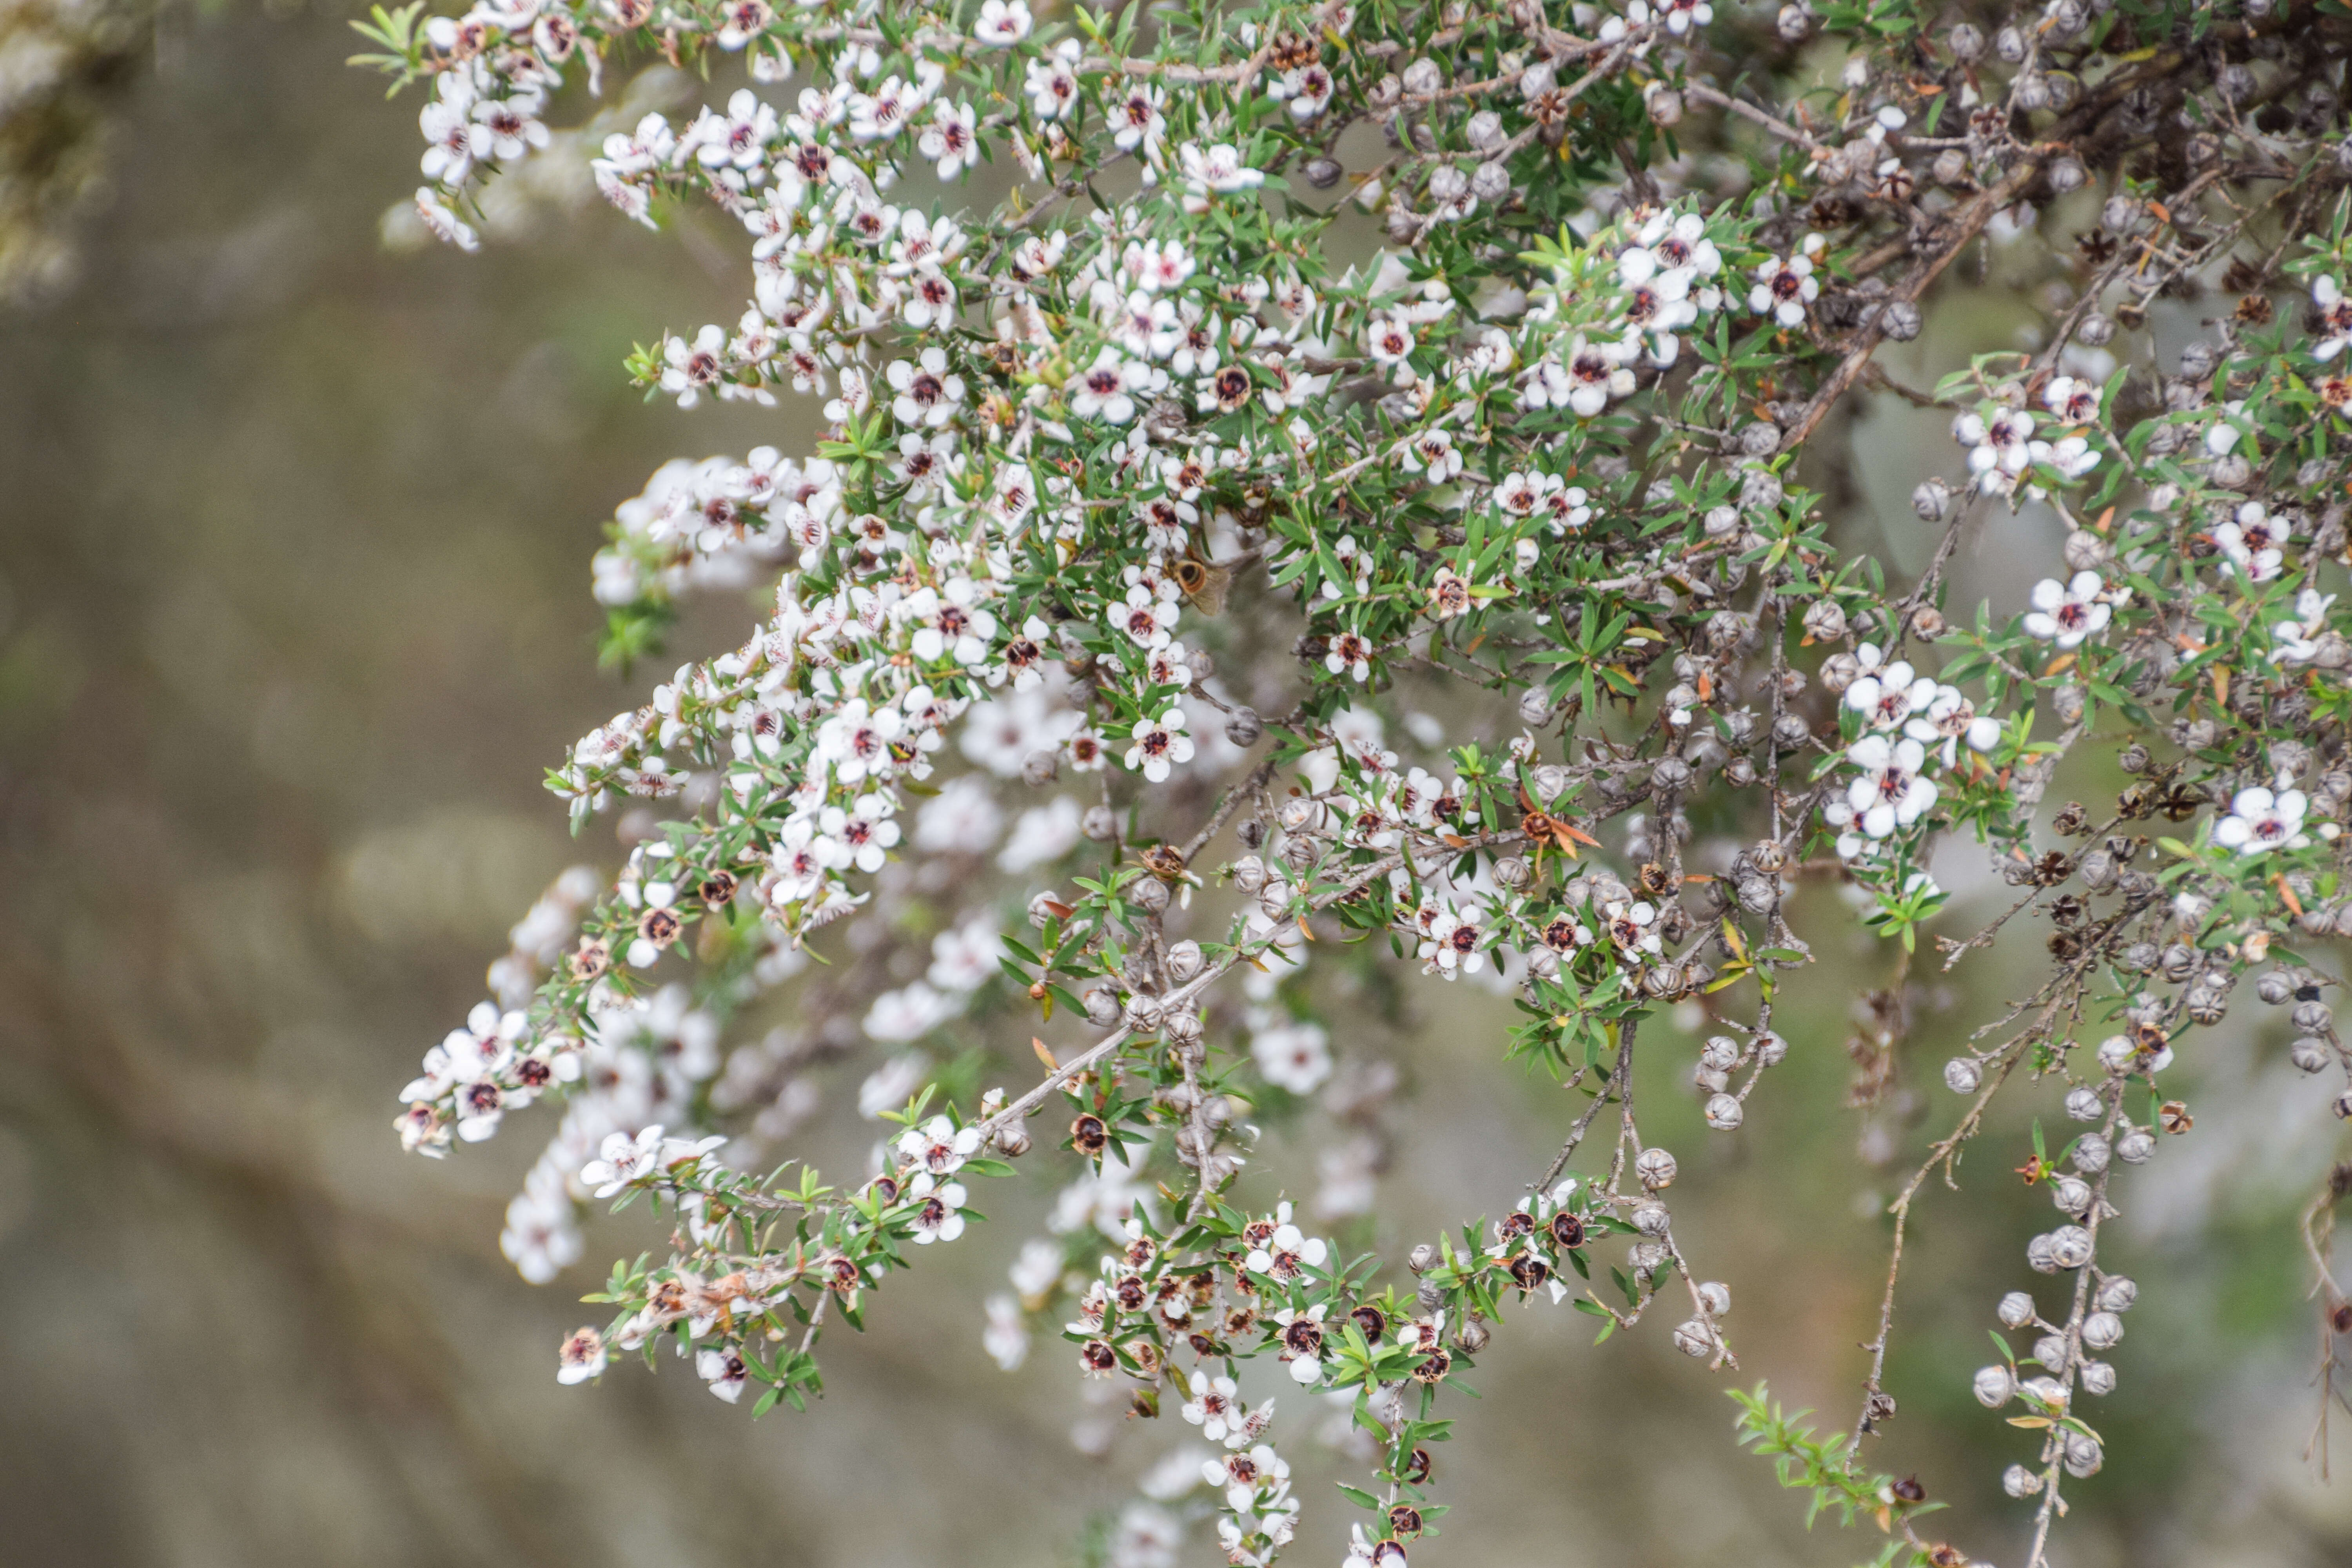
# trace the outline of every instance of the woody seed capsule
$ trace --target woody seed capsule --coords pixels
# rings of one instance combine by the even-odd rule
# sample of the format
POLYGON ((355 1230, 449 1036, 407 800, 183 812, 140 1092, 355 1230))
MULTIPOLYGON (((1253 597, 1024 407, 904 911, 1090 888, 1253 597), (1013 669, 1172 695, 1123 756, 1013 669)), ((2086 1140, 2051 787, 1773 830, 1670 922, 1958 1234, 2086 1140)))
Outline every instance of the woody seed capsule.
POLYGON ((1977 1372, 1973 1380, 1973 1391, 1979 1403, 1989 1408, 1999 1408, 2011 1398, 2015 1391, 2015 1380, 2009 1368, 2003 1365, 1995 1364, 1983 1367, 1977 1372))
POLYGON ((1645 1188, 1654 1192, 1671 1185, 1677 1173, 1677 1162, 1670 1152, 1661 1147, 1652 1146, 1642 1151, 1634 1162, 1635 1173, 1645 1188))
POLYGON ((2085 1393, 2101 1397, 2112 1393, 2116 1384, 2116 1374, 2114 1367, 2108 1363, 2094 1360, 2082 1362, 2077 1370, 2079 1381, 2085 1393))
POLYGON ((2127 1164, 2143 1164, 2152 1154, 2155 1148, 2155 1140, 2152 1134, 2143 1129, 2135 1128, 2116 1142, 2115 1153, 2127 1164))
POLYGON ((2021 1328, 2032 1321, 2036 1315, 2036 1306, 2031 1295, 2022 1291, 2012 1291, 2003 1296, 1997 1309, 1997 1317, 2004 1326, 2012 1329, 2021 1328))

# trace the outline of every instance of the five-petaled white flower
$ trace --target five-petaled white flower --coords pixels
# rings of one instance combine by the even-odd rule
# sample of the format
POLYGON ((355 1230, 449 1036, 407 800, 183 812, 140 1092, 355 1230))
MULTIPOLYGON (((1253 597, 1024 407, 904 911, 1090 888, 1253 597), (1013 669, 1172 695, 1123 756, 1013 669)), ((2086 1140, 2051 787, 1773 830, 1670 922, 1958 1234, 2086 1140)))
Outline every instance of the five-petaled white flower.
POLYGON ((2105 627, 2112 613, 2097 572, 2084 569, 2063 585, 2055 579, 2043 579, 2032 592, 2033 609, 2023 617, 2024 629, 2034 637, 2054 642, 2060 649, 2074 649, 2105 627))
POLYGON ((2212 840, 2246 857, 2282 847, 2302 847, 2309 842, 2302 831, 2308 804, 2303 792, 2290 788, 2274 791, 2269 787, 2256 786, 2239 791, 2231 802, 2231 814, 2220 819, 2213 830, 2212 840))
POLYGON ((1925 752, 1920 742, 1908 737, 1896 741, 1874 732, 1858 739, 1848 751, 1847 758, 1861 770, 1861 775, 1848 788, 1846 799, 1864 832, 1873 838, 1886 838, 1899 826, 1909 826, 1934 805, 1938 796, 1937 785, 1924 776, 1925 752))
POLYGON ((1148 718, 1137 721, 1131 731, 1132 745, 1125 756, 1126 767, 1141 772, 1150 783, 1163 783, 1170 775, 1172 764, 1187 763, 1194 754, 1194 742, 1182 731, 1187 719, 1181 709, 1171 707, 1156 721, 1148 718))
POLYGON ((1774 257, 1759 265, 1754 271, 1755 281, 1748 297, 1749 309, 1757 313, 1771 315, 1780 327, 1792 329, 1803 324, 1809 306, 1821 293, 1814 259, 1825 247, 1823 236, 1808 235, 1798 252, 1787 258, 1774 257))

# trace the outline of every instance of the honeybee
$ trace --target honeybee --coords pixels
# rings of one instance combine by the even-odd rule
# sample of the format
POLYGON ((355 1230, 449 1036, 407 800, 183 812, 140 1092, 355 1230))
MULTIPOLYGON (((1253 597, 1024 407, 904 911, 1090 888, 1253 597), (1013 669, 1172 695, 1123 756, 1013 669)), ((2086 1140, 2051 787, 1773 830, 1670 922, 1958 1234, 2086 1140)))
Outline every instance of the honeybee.
POLYGON ((1232 575, 1230 572, 1189 553, 1173 564, 1173 575, 1185 598, 1193 607, 1213 617, 1222 614, 1231 584, 1232 575))

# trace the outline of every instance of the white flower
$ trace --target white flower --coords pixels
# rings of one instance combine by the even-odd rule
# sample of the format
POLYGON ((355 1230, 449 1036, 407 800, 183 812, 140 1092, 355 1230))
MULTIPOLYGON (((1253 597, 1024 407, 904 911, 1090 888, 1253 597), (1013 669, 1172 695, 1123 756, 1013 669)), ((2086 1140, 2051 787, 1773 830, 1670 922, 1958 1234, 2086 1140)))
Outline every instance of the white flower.
POLYGON ((1857 678, 1846 689, 1843 705, 1861 714, 1865 723, 1873 729, 1890 730, 1902 726, 1915 710, 1925 707, 1933 700, 1937 683, 1927 678, 1915 678, 1912 667, 1906 661, 1897 660, 1880 672, 1857 678))
POLYGON ((1235 1381, 1229 1377, 1216 1376, 1195 1371, 1192 1383, 1192 1398, 1181 1408, 1185 1420, 1202 1428, 1203 1436, 1214 1443, 1240 1437, 1244 1419, 1240 1409, 1235 1381))
POLYGON ((976 40, 990 47, 1010 47, 1028 37, 1034 26, 1031 13, 1024 0, 984 0, 974 25, 973 35, 976 40))
POLYGON ((1895 742, 1875 732, 1855 741, 1846 756, 1864 774, 1848 788, 1846 799, 1864 832, 1872 838, 1885 839, 1899 826, 1908 826, 1934 805, 1938 795, 1937 785, 1923 776, 1924 749, 1918 741, 1906 738, 1895 742))
POLYGON ((1444 484, 1462 472, 1464 465, 1463 456, 1454 447, 1451 434, 1443 428, 1431 428, 1401 444, 1402 461, 1407 471, 1424 474, 1431 485, 1444 484))
POLYGON ((1140 771, 1150 783, 1163 783, 1170 775, 1172 764, 1187 763, 1194 755, 1194 743, 1183 731, 1187 718, 1181 710, 1171 706, 1156 721, 1147 718, 1136 721, 1130 733, 1134 743, 1126 754, 1125 764, 1130 771, 1140 771))
POLYGON ((2224 574, 2242 576, 2251 584, 2274 580, 2281 573, 2284 558, 2283 545, 2290 534, 2260 501, 2246 501, 2237 508, 2233 520, 2213 529, 2213 537, 2225 557, 2224 574))
POLYGON ((963 1184, 956 1182, 941 1182, 927 1172, 915 1177, 908 1189, 908 1197, 920 1205, 912 1221, 912 1240, 919 1245, 954 1240, 961 1235, 967 1223, 960 1211, 967 1196, 963 1184))
POLYGON ((1106 112, 1114 131, 1114 142, 1121 152, 1134 152, 1140 149, 1145 161, 1156 164, 1160 161, 1160 148, 1166 132, 1166 121, 1160 110, 1164 90, 1155 84, 1131 86, 1125 97, 1106 105, 1106 112))
POLYGON ((1263 184, 1264 173, 1245 165, 1237 148, 1229 143, 1215 143, 1204 149, 1198 143, 1187 142, 1179 149, 1179 158, 1188 194, 1184 204, 1191 212, 1203 212, 1208 208, 1210 193, 1228 193, 1254 188, 1263 184))
POLYGON ((2044 390, 2042 399, 2045 407, 2063 424, 2073 426, 2089 424, 2096 418, 2101 399, 2100 389, 2094 382, 2061 374, 2053 378, 2044 390))
POLYGON ((599 1199, 610 1198, 630 1184, 650 1174, 660 1165, 664 1128, 657 1123, 642 1130, 633 1137, 625 1131, 613 1131, 603 1140, 598 1159, 581 1167, 578 1179, 599 1199))
POLYGON ((1257 1029, 1252 1037, 1251 1054, 1262 1075, 1270 1082, 1296 1095, 1308 1095, 1328 1079, 1332 1070, 1326 1030, 1308 1021, 1257 1029))
POLYGON ((2338 279, 2322 276, 2314 282, 2311 292, 2316 309, 2323 335, 2312 347, 2313 356, 2323 362, 2332 360, 2352 342, 2352 300, 2346 297, 2338 279))
POLYGON ((975 166, 980 158, 975 110, 970 104, 959 105, 941 99, 933 105, 933 121, 919 139, 918 147, 922 156, 934 162, 940 180, 952 180, 965 170, 975 166))
POLYGON ((710 1393, 730 1404, 738 1402, 749 1377, 749 1368, 740 1355, 721 1348, 700 1350, 696 1358, 697 1372, 710 1386, 710 1393))
POLYGON ((663 343, 664 368, 659 372, 660 389, 677 396, 680 408, 694 408, 704 391, 719 385, 725 367, 726 330, 716 324, 708 324, 699 331, 690 344, 672 334, 666 337, 663 343))
POLYGON ((2241 790, 2232 800, 2232 813, 2215 825, 2212 840, 2246 857, 2277 848, 2304 847, 2309 841, 2302 831, 2308 803, 2303 792, 2292 789, 2278 791, 2258 786, 2241 790))
POLYGON ((1456 973, 1476 973, 1484 967, 1485 954, 1480 946, 1483 932, 1475 910, 1465 911, 1449 907, 1438 912, 1428 923, 1426 939, 1421 943, 1420 956, 1446 979, 1455 978, 1456 973))
POLYGON ((991 1295, 985 1302, 986 1326, 982 1337, 982 1347, 1003 1372, 1017 1371, 1025 1360, 1031 1340, 1019 1300, 1002 1292, 991 1295))
POLYGON ((2112 612, 2103 595, 2103 583, 2096 571, 2084 570, 2063 585, 2054 579, 2044 579, 2032 592, 2032 611, 2023 617, 2024 630, 2037 638, 2053 641, 2060 649, 2073 649, 2105 627, 2112 612))
POLYGON ((944 1176, 956 1171, 980 1148, 982 1141, 978 1128, 969 1126, 958 1128, 948 1116, 942 1115, 931 1118, 920 1127, 906 1130, 893 1142, 898 1156, 930 1175, 944 1176))
POLYGON ((1635 388, 1635 374, 1624 364, 1632 353, 1623 342, 1591 342, 1582 333, 1573 337, 1563 370, 1568 388, 1565 402, 1577 415, 1590 419, 1602 412, 1612 399, 1630 395, 1635 388))
POLYGON ((1988 417, 1973 413, 1963 414, 1955 420, 1952 430, 1956 440, 1969 448, 1969 461, 1971 471, 1980 475, 2013 476, 2022 472, 2033 460, 2035 417, 2030 411, 2002 407, 1988 417))
POLYGON ((1076 68, 1084 50, 1076 38, 1065 38, 1050 52, 1025 62, 1026 88, 1034 115, 1042 120, 1057 120, 1065 116, 1077 100, 1079 87, 1076 68))
POLYGON ((911 426, 946 425, 955 415, 964 397, 964 384, 960 375, 950 374, 945 352, 937 346, 923 349, 915 361, 892 361, 885 375, 895 395, 891 411, 900 424, 911 426))
POLYGON ((1954 686, 1926 682, 1931 689, 1924 702, 1915 703, 1914 714, 1902 725, 1905 734, 1926 747, 1940 748, 1943 763, 1948 767, 1956 764, 1958 745, 1964 741, 1973 751, 1990 752, 1999 742, 2003 727, 1994 717, 1977 715, 1971 703, 1954 686))
POLYGON ((1132 394, 1150 386, 1154 370, 1147 362, 1127 358, 1116 347, 1107 344, 1099 350, 1093 364, 1071 383, 1069 411, 1078 418, 1099 418, 1115 425, 1125 425, 1133 419, 1138 409, 1132 394))
POLYGON ((1277 1212, 1282 1218, 1266 1240, 1252 1248, 1244 1258, 1244 1267, 1251 1272, 1267 1275, 1285 1284, 1300 1277, 1305 1268, 1322 1267, 1328 1255, 1328 1244, 1320 1237, 1307 1237, 1297 1226, 1287 1221, 1288 1205, 1285 1203, 1277 1212))
POLYGON ((1688 33, 1693 27, 1705 25, 1712 20, 1713 11, 1706 0, 1657 0, 1655 10, 1659 20, 1672 35, 1681 37, 1688 33))
POLYGON ((478 248, 478 237, 471 226, 457 217, 442 198, 432 187, 419 187, 415 199, 415 210, 427 229, 439 239, 470 252, 478 248))
POLYGON ((1826 245, 1822 236, 1809 234, 1798 254, 1786 258, 1773 258, 1759 265, 1754 271, 1755 283, 1748 296, 1749 308, 1757 313, 1770 314, 1780 327, 1792 329, 1804 323, 1809 305, 1821 292, 1813 259, 1826 245))
POLYGON ((2284 664, 2308 663, 2319 657, 2318 635, 2326 629, 2327 614, 2336 596, 2321 595, 2314 588, 2304 588, 2296 596, 2294 617, 2278 623, 2273 627, 2273 647, 2269 657, 2273 662, 2284 664))
POLYGON ((1654 905, 1645 900, 1633 902, 1612 901, 1602 906, 1602 931, 1618 949, 1623 963, 1639 964, 1643 954, 1656 955, 1662 952, 1662 937, 1654 928, 1658 914, 1654 905))

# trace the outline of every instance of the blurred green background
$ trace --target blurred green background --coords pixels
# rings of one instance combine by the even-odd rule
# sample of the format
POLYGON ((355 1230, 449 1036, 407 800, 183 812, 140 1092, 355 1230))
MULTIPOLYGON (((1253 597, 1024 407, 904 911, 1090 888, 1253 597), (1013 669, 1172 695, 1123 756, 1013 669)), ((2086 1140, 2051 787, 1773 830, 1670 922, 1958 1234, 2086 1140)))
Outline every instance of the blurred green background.
MULTIPOLYGON (((552 1349, 613 1255, 656 1243, 642 1224, 593 1224, 588 1259, 551 1288, 526 1287, 496 1251, 501 1209, 536 1147, 530 1125, 445 1163, 402 1157, 388 1121, 419 1054, 474 1003, 508 926, 562 865, 616 857, 605 826, 574 847, 539 770, 651 683, 597 672, 586 561, 612 509, 667 458, 806 441, 809 415, 643 405, 618 371, 630 342, 740 310, 741 246, 712 218, 656 237, 573 201, 559 179, 480 256, 406 247, 382 215, 416 185, 415 109, 350 69, 344 5, 166 15, 102 100, 113 136, 72 281, 0 318, 0 1563, 286 1568, 406 1564, 1008 1564, 1054 1562, 1191 1428, 1128 1421, 1099 1459, 1069 1440, 1088 1407, 1064 1348, 1046 1342, 1009 1377, 981 1352, 979 1304, 1050 1201, 1052 1179, 976 1194, 992 1219, 877 1301, 868 1335, 834 1337, 824 1403, 753 1424, 672 1364, 561 1390, 552 1349)), ((1999 951, 1916 987, 1893 1098, 1869 1114, 1846 1110, 1851 998, 1894 971, 1827 888, 1805 896, 1821 963, 1783 1026, 1797 1047, 1733 1139, 1706 1134, 1685 1088, 1691 1041, 1660 1026, 1650 1114, 1683 1158, 1682 1236, 1732 1292, 1739 1372, 1716 1375, 1672 1352, 1662 1321, 1595 1350, 1588 1319, 1549 1307, 1514 1315, 1482 1363, 1436 1483, 1455 1511, 1419 1557, 1459 1564, 1846 1564, 1876 1551, 1876 1531, 1804 1532, 1801 1502, 1732 1447, 1726 1386, 1756 1381, 1850 1426, 1883 1263, 1885 1194, 1954 1110, 1938 1064, 2022 970, 1999 951)), ((2189 1079, 2197 1130, 2119 1184, 2122 1245, 2144 1288, 2099 1424, 2110 1453, 2060 1535, 2065 1565, 2310 1565, 2352 1562, 2352 1484, 2305 1461, 2316 1342, 2294 1216, 2336 1147, 2336 1131, 2247 989, 2189 1079)), ((2000 1497, 1998 1471, 2032 1444, 1968 1396, 1999 1294, 2035 1285, 2021 1251, 2053 1211, 2009 1174, 2055 1097, 2029 1091, 1916 1219, 1889 1383, 1902 1407, 1872 1459, 1951 1500, 1950 1535, 1977 1555, 2014 1563, 2026 1509, 2000 1497)), ((1501 1062, 1502 1005, 1432 981, 1365 994, 1340 1052, 1397 1061, 1407 1080, 1376 1239, 1397 1248, 1516 1197, 1580 1101, 1501 1062)), ((1927 548, 1903 497, 1952 455, 1937 415, 1871 410, 1841 542, 1905 564, 1927 548)), ((2016 594, 2056 552, 2053 521, 1989 521, 1970 546, 1956 602, 2016 594)), ((1348 1517, 1306 1410, 1285 1421, 1308 1511, 1295 1562, 1337 1562, 1348 1517)), ((2004 345, 2024 312, 1985 289, 1895 367, 1919 385, 1972 348, 2004 345)), ((1311 1171, 1313 1119, 1269 1138, 1266 1182, 1311 1171)), ((685 625, 680 656, 739 637, 750 609, 728 604, 685 625)), ((1994 905, 1962 856, 1948 931, 1994 905)), ((854 1164, 870 1130, 816 1136, 815 1153, 854 1164)), ((1195 1524, 1181 1561, 1215 1561, 1212 1531, 1195 1524)), ((992 1038, 1013 1079, 1024 1044, 992 1038)))

